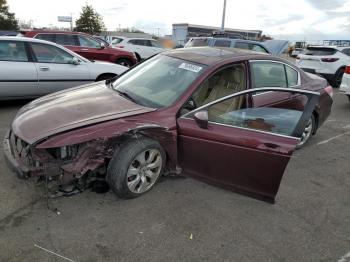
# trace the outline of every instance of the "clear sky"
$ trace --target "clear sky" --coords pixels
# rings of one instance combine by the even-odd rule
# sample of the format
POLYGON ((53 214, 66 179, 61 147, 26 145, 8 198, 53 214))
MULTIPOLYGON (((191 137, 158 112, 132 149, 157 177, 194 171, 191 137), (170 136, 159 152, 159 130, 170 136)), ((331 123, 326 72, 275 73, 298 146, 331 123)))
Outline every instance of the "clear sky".
MULTIPOLYGON (((16 18, 27 20, 33 20, 34 26, 46 26, 50 25, 65 26, 57 21, 57 16, 64 16, 73 14, 73 19, 78 18, 82 5, 90 3, 103 17, 107 30, 114 30, 119 27, 136 27, 151 33, 158 33, 156 28, 160 28, 160 34, 171 34, 171 23, 189 23, 214 26, 220 26, 223 0, 103 0, 7 0, 11 11, 16 13, 16 18)), ((284 39, 295 40, 350 39, 350 0, 227 0, 226 27, 244 29, 260 29, 265 34, 284 39)))

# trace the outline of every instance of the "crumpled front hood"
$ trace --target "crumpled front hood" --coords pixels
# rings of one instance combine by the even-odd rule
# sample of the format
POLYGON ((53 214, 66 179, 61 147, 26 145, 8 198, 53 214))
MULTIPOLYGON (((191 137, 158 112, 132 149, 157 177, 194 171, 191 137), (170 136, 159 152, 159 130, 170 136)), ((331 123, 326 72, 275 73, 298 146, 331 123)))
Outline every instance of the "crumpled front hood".
POLYGON ((117 92, 106 86, 104 82, 100 82, 82 86, 51 94, 35 100, 21 108, 18 113, 12 124, 12 129, 15 134, 28 143, 32 144, 43 138, 65 131, 79 127, 105 121, 152 111, 156 109, 144 107, 134 103, 119 95, 117 92))

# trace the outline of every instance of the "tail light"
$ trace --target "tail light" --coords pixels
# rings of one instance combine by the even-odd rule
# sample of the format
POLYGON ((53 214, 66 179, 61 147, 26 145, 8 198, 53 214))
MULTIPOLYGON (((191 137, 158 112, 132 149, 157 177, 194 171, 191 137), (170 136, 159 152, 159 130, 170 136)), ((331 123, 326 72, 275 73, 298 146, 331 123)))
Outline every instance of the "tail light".
POLYGON ((350 74, 350 66, 346 66, 344 72, 344 73, 349 74, 350 74))
POLYGON ((329 84, 328 86, 324 88, 325 92, 327 92, 327 94, 331 97, 333 97, 333 89, 329 84))
POLYGON ((322 58, 321 61, 324 62, 334 62, 339 60, 339 58, 322 58))

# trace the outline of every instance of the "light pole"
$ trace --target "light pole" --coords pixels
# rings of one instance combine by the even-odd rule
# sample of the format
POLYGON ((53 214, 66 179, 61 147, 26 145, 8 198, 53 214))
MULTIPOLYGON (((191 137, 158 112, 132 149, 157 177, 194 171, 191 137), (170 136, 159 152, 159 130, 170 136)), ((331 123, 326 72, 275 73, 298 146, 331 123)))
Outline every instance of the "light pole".
POLYGON ((225 19, 226 5, 226 0, 224 0, 223 11, 222 18, 221 31, 224 32, 225 19))

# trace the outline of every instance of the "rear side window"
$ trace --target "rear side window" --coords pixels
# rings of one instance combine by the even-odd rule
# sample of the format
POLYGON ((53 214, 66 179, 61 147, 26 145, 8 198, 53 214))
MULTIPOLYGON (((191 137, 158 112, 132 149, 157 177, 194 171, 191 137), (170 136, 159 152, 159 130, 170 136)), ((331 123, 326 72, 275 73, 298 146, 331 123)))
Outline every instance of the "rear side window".
POLYGON ((236 42, 235 44, 235 48, 245 49, 249 50, 250 48, 249 49, 249 44, 247 43, 240 42, 236 42))
POLYGON ((27 53, 26 52, 24 42, 8 41, 0 41, 0 61, 13 61, 24 62, 28 61, 27 53))
POLYGON ((321 47, 308 47, 305 54, 307 55, 318 56, 327 56, 334 55, 337 51, 337 50, 333 48, 321 47))
POLYGON ((284 65, 280 63, 266 62, 253 62, 252 67, 254 83, 255 88, 266 87, 287 87, 287 80, 285 72, 284 65))
POLYGON ((230 41, 226 40, 216 40, 214 44, 214 46, 221 47, 230 47, 231 43, 230 41))
POLYGON ((286 72, 287 77, 288 87, 290 87, 298 85, 298 72, 292 68, 288 66, 285 66, 286 72))
POLYGON ((35 36, 35 38, 48 41, 52 42, 56 41, 54 39, 54 34, 39 34, 35 36))
POLYGON ((76 45, 75 36, 76 35, 62 34, 56 34, 56 37, 55 42, 58 44, 62 45, 66 45, 75 46, 76 45))
POLYGON ((195 39, 197 38, 193 38, 191 39, 186 43, 185 47, 193 47, 208 46, 208 43, 209 39, 205 38, 201 38, 195 39))
POLYGON ((267 87, 290 87, 298 85, 298 72, 291 67, 280 63, 265 61, 252 62, 252 77, 254 81, 254 88, 267 87))

